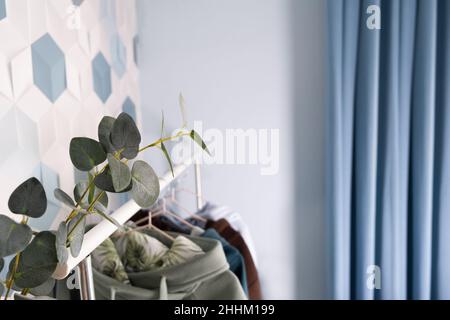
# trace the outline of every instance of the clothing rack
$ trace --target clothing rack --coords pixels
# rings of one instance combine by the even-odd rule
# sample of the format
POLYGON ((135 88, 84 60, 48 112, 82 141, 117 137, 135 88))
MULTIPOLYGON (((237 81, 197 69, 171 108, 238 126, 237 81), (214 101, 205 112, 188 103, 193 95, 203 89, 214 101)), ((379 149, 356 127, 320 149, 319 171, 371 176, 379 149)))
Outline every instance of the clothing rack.
MULTIPOLYGON (((90 254, 117 230, 117 226, 106 220, 104 220, 97 225, 85 234, 83 244, 80 253, 77 257, 72 257, 69 253, 69 258, 65 264, 59 264, 53 275, 53 279, 60 280, 65 279, 71 272, 74 268, 78 267, 78 282, 80 286, 81 300, 95 300, 95 295, 90 254)), ((183 163, 174 167, 173 172, 169 171, 159 179, 161 192, 177 180, 193 165, 195 166, 195 184, 197 196, 197 206, 200 210, 203 204, 202 198, 200 164, 192 158, 183 163)), ((129 221, 141 208, 136 204, 134 200, 130 200, 110 215, 121 225, 129 221)))

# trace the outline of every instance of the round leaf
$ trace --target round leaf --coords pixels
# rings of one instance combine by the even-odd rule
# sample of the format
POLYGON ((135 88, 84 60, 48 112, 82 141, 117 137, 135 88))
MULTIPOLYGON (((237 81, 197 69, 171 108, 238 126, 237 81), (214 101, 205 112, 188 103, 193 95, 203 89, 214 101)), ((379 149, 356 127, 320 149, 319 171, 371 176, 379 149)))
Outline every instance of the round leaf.
POLYGON ((98 128, 98 138, 106 153, 112 153, 115 151, 114 147, 111 142, 111 132, 114 124, 116 120, 115 118, 107 116, 105 116, 101 121, 98 128))
POLYGON ((9 199, 8 205, 11 212, 16 214, 25 215, 29 217, 36 218, 40 218, 45 212, 47 208, 47 200, 46 196, 45 191, 40 181, 35 178, 30 178, 30 179, 21 184, 12 194, 9 199))
POLYGON ((121 113, 117 119, 114 123, 111 133, 111 140, 112 144, 116 150, 122 150, 122 156, 128 159, 134 159, 137 155, 139 151, 139 146, 141 142, 141 136, 139 131, 133 119, 129 115, 125 113, 121 113))
POLYGON ((211 154, 206 144, 201 137, 196 131, 192 130, 190 133, 190 136, 193 141, 199 145, 202 149, 208 153, 208 155, 212 155, 211 154))
POLYGON ((163 153, 166 158, 168 163, 173 177, 174 177, 174 173, 173 164, 168 151, 164 143, 161 143, 160 145, 163 153))
POLYGON ((61 223, 58 228, 56 235, 56 250, 59 263, 63 264, 67 262, 68 256, 68 250, 66 246, 67 240, 67 226, 65 222, 61 222, 61 223))
POLYGON ((147 208, 153 205, 157 200, 159 196, 160 191, 160 187, 159 180, 156 174, 150 165, 149 165, 143 161, 136 161, 133 166, 132 171, 132 180, 133 184, 132 189, 132 197, 139 206, 143 208, 147 208))
POLYGON ((79 254, 81 250, 82 245, 84 238, 86 224, 86 220, 84 214, 78 214, 69 224, 68 230, 72 231, 69 241, 70 241, 70 250, 73 257, 77 257, 79 254))
POLYGON ((0 282, 0 297, 4 294, 5 288, 3 284, 3 283, 0 282))
POLYGON ((55 279, 51 278, 50 277, 47 281, 40 285, 36 287, 31 289, 30 292, 33 295, 37 297, 47 296, 50 292, 51 293, 55 285, 55 279))
MULTIPOLYGON (((75 186, 74 191, 74 197, 76 202, 81 204, 81 208, 86 209, 90 206, 88 197, 86 195, 80 203, 81 197, 90 184, 86 181, 82 181, 75 186)), ((108 197, 106 193, 102 193, 104 194, 98 199, 97 203, 99 203, 105 208, 109 207, 108 206, 108 197)), ((94 191, 92 197, 93 199, 97 198, 97 197, 102 190, 93 186, 94 191)), ((95 185, 95 180, 94 183, 95 185)))
MULTIPOLYGON (((55 243, 57 237, 51 232, 45 231, 36 235, 28 247, 21 254, 17 270, 15 274, 14 280, 17 286, 21 288, 34 288, 43 284, 51 277, 55 270, 58 262, 55 243)), ((12 259, 10 266, 10 273, 13 267, 15 259, 12 259)))
POLYGON ((73 138, 70 144, 70 154, 71 160, 74 166, 81 171, 86 172, 92 170, 96 166, 102 163, 106 160, 106 154, 103 149, 102 145, 98 142, 92 139, 86 138, 73 138))
POLYGON ((26 248, 30 241, 32 237, 32 230, 27 225, 23 224, 19 224, 4 215, 0 215, 0 257, 6 257, 19 252, 26 248))
POLYGON ((118 160, 112 155, 108 153, 108 160, 109 166, 111 173, 114 189, 116 192, 120 192, 126 189, 130 185, 131 179, 131 173, 127 165, 122 162, 118 160))
POLYGON ((111 173, 109 169, 109 168, 102 173, 96 176, 94 180, 94 183, 96 187, 104 191, 113 193, 115 192, 112 179, 111 173))
POLYGON ((109 168, 99 175, 94 179, 94 183, 96 187, 104 191, 112 193, 122 193, 130 191, 132 187, 131 184, 124 190, 120 192, 116 192, 114 188, 111 172, 109 168))
POLYGON ((71 208, 75 208, 75 204, 71 197, 66 193, 62 190, 58 188, 54 190, 54 197, 62 203, 71 208))

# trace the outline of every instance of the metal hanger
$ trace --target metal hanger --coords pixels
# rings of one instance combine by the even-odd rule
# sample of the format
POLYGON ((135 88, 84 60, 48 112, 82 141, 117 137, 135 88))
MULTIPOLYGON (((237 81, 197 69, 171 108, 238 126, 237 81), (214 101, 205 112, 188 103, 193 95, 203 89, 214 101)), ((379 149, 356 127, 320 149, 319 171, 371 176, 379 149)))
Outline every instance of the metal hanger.
POLYGON ((134 223, 137 225, 147 222, 147 224, 143 226, 139 227, 133 228, 133 230, 138 231, 147 229, 151 229, 155 231, 168 239, 172 242, 176 239, 164 231, 158 228, 152 224, 152 218, 153 216, 151 211, 149 211, 148 214, 148 216, 134 223))

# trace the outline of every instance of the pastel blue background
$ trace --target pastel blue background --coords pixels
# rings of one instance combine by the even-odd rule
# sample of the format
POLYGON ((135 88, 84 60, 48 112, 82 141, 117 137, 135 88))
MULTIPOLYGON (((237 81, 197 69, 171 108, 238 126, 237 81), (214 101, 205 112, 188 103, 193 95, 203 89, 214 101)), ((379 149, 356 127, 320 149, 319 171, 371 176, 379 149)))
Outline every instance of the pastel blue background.
POLYGON ((329 221, 332 286, 332 297, 339 299, 450 299, 450 280, 448 270, 450 263, 450 183, 450 60, 450 2, 437 0, 425 1, 420 0, 384 1, 328 0, 329 26, 329 87, 327 113, 327 212, 329 221), (369 30, 366 26, 366 8, 372 4, 379 5, 382 13, 382 30, 369 30), (367 287, 367 268, 372 265, 381 267, 381 290, 373 290, 367 287))

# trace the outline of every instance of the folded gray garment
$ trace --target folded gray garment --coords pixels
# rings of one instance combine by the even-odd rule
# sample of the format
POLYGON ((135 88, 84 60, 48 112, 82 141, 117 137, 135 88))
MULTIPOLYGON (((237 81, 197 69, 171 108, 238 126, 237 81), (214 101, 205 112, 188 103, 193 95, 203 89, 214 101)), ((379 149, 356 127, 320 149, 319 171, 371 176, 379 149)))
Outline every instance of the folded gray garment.
POLYGON ((138 231, 130 230, 121 233, 115 234, 113 241, 127 272, 136 272, 149 270, 161 267, 162 263, 161 259, 167 252, 169 250, 166 246, 156 239, 138 231))
POLYGON ((181 264, 190 260, 200 255, 204 254, 203 250, 196 244, 190 240, 183 236, 177 236, 172 244, 170 248, 161 258, 162 262, 162 267, 169 267, 181 264))
POLYGON ((171 245, 170 243, 170 248, 157 239, 151 236, 141 232, 130 229, 120 233, 115 233, 113 240, 119 256, 124 265, 127 272, 139 272, 152 270, 164 267, 172 266, 186 262, 195 257, 204 253, 200 247, 190 240, 182 236, 177 236, 171 245))
POLYGON ((93 251, 91 255, 92 261, 92 265, 98 270, 104 274, 109 276, 121 282, 125 283, 129 283, 129 279, 124 266, 113 242, 109 237, 98 247, 93 251))
POLYGON ((14 294, 14 300, 27 300, 25 301, 32 300, 56 300, 55 298, 44 296, 36 297, 28 295, 26 296, 19 294, 14 294))
MULTIPOLYGON (((212 239, 185 236, 186 239, 196 244, 204 253, 196 256, 183 263, 143 272, 127 273, 132 285, 126 285, 93 269, 96 298, 100 300, 142 300, 165 299, 177 300, 181 299, 194 300, 225 300, 240 299, 245 300, 246 296, 238 279, 230 270, 221 243, 212 239)), ((170 241, 156 234, 152 234, 149 229, 144 232, 158 239, 167 246, 171 245, 170 241)), ((181 239, 177 245, 185 245, 185 241, 181 239)), ((179 238, 178 234, 171 233, 174 237, 179 238)), ((173 262, 173 256, 167 260, 173 262)))

